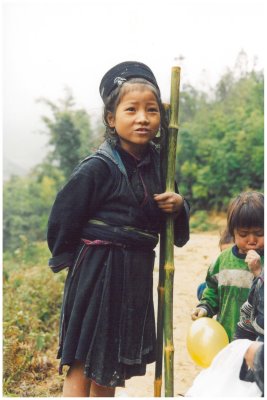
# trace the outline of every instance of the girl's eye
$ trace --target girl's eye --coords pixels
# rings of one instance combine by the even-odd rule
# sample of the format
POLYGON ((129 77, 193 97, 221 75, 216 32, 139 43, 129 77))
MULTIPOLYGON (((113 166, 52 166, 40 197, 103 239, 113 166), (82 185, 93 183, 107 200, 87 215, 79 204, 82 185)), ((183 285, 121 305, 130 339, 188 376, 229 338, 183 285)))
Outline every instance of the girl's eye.
POLYGON ((127 111, 134 112, 135 110, 135 108, 133 107, 129 107, 125 110, 127 111))
POLYGON ((158 113, 159 111, 156 107, 152 107, 148 109, 148 112, 158 113))

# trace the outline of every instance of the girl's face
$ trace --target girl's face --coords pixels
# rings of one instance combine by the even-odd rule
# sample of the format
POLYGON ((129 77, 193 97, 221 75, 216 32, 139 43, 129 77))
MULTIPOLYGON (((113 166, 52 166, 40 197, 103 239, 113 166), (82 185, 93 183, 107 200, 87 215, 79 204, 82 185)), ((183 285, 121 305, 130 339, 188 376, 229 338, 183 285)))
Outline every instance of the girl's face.
POLYGON ((155 94, 150 90, 146 88, 142 88, 137 84, 133 84, 133 87, 121 98, 114 115, 110 112, 107 117, 110 128, 115 128, 119 138, 121 147, 125 150, 137 156, 143 155, 142 154, 150 140, 154 138, 158 131, 160 123, 160 112, 158 103, 155 94))
POLYGON ((260 227, 252 227, 250 228, 242 228, 234 229, 234 235, 235 243, 237 246, 241 254, 245 254, 250 250, 263 250, 264 248, 264 230, 260 227))

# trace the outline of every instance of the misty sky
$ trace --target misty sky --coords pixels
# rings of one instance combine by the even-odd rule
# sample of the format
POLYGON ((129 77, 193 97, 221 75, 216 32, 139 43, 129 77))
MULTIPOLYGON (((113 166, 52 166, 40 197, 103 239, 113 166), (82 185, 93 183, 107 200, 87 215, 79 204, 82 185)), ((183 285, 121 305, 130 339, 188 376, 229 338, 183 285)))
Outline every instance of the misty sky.
POLYGON ((38 97, 45 97, 53 101, 63 96, 65 86, 70 87, 78 105, 95 114, 100 113, 102 108, 98 87, 103 74, 116 63, 127 60, 139 60, 149 65, 157 78, 164 100, 168 102, 171 67, 178 56, 183 55, 181 84, 188 82, 200 88, 206 88, 215 84, 227 67, 233 68, 238 54, 242 49, 246 52, 252 65, 256 56, 258 68, 262 68, 266 46, 264 42, 266 19, 264 13, 264 0, 164 0, 160 1, 140 0, 130 1, 126 0, 50 1, 11 1, 2 1, 3 39, 3 116, 4 156, 16 163, 28 168, 40 162, 45 154, 47 137, 39 133, 44 127, 41 121, 41 115, 49 113, 47 109, 35 102, 38 97))

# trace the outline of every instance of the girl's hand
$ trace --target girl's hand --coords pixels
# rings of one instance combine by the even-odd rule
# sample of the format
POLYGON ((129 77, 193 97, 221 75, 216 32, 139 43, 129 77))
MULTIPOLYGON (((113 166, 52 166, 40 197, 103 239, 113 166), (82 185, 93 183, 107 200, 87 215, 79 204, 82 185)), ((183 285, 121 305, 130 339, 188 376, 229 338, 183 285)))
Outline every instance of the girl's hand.
POLYGON ((191 314, 191 318, 193 321, 198 319, 199 318, 208 316, 207 315, 207 310, 201 307, 197 307, 197 308, 193 310, 191 314))
POLYGON ((176 193, 170 192, 165 192, 161 194, 154 194, 154 199, 157 203, 159 208, 164 212, 169 213, 179 213, 181 210, 184 204, 184 200, 182 196, 176 193))
POLYGON ((249 250, 247 253, 245 260, 246 264, 247 263, 250 270, 253 274, 255 278, 256 277, 260 275, 261 271, 261 259, 259 254, 254 250, 249 250))

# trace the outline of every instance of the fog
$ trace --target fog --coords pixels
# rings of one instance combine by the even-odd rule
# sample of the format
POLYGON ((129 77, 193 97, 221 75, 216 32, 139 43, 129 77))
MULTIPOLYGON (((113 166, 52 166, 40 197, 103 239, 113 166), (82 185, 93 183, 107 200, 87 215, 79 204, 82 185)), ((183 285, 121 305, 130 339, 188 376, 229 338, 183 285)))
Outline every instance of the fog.
POLYGON ((263 67, 265 47, 264 39, 265 35, 264 28, 266 23, 263 0, 195 0, 133 1, 105 0, 75 1, 21 1, 4 1, 2 9, 3 31, 3 133, 4 157, 23 168, 28 169, 41 161, 46 152, 47 136, 39 132, 44 129, 41 119, 42 114, 49 114, 49 110, 35 101, 41 96, 55 101, 64 95, 64 86, 71 88, 77 105, 95 115, 101 113, 101 101, 98 90, 99 83, 104 73, 116 63, 127 60, 137 60, 148 64, 155 74, 162 92, 164 100, 168 102, 171 66, 179 61, 182 70, 181 85, 189 82, 197 87, 207 90, 215 84, 228 67, 233 69, 238 53, 243 49, 249 57, 250 67, 256 62, 257 69, 263 67))

